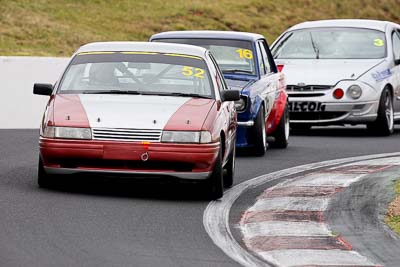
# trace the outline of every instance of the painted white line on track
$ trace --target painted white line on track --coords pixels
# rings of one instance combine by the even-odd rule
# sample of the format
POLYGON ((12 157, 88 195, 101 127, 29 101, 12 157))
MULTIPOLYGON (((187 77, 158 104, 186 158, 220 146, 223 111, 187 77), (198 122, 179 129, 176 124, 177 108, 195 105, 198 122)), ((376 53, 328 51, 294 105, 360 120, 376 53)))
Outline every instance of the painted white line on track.
POLYGON ((221 199, 216 201, 211 201, 203 213, 203 224, 207 233, 216 245, 235 261, 244 266, 269 266, 266 262, 258 258, 243 248, 235 239, 230 229, 229 220, 229 216, 230 210, 234 202, 245 192, 267 182, 276 180, 288 176, 315 169, 341 164, 345 164, 357 161, 367 160, 391 157, 400 156, 400 153, 396 152, 397 153, 390 153, 370 155, 325 161, 298 166, 260 176, 243 182, 226 191, 221 199))
POLYGON ((240 227, 243 234, 247 239, 252 238, 258 236, 302 236, 306 237, 319 236, 332 236, 330 231, 325 223, 311 222, 296 222, 274 221, 266 221, 268 222, 249 223, 245 224, 240 227))
POLYGON ((291 181, 285 184, 286 187, 297 186, 329 186, 346 187, 360 179, 360 178, 366 174, 342 174, 338 175, 337 173, 314 173, 302 177, 293 181, 291 181))
POLYGON ((269 262, 273 262, 280 266, 288 266, 286 267, 295 266, 342 266, 340 265, 349 266, 377 266, 356 252, 352 251, 334 250, 321 250, 291 249, 289 250, 277 250, 259 253, 265 260, 269 262))
POLYGON ((259 211, 278 210, 307 211, 324 211, 327 209, 329 202, 329 198, 305 197, 274 197, 276 198, 262 199, 258 200, 248 211, 259 211))
POLYGON ((346 164, 349 165, 400 165, 400 161, 396 158, 392 158, 394 159, 383 159, 373 160, 363 161, 362 163, 346 164))

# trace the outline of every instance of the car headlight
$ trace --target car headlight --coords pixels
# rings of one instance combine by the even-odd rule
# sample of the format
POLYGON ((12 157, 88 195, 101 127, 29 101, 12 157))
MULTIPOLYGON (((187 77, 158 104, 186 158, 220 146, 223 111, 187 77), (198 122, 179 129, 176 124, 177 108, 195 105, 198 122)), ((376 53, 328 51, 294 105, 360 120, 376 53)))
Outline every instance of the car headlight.
POLYGON ((242 95, 241 94, 240 99, 241 100, 235 101, 235 106, 237 111, 240 112, 244 111, 246 108, 247 101, 247 97, 246 97, 242 95))
POLYGON ((209 143, 212 141, 211 137, 211 133, 207 131, 163 131, 162 135, 161 142, 176 143, 209 143))
POLYGON ((360 98, 362 94, 362 90, 360 86, 356 85, 353 85, 349 87, 347 91, 348 96, 352 98, 352 99, 356 99, 360 98))
POLYGON ((66 127, 62 127, 46 126, 43 131, 43 137, 50 138, 71 139, 83 139, 87 140, 92 139, 92 135, 91 130, 90 128, 80 128, 66 127))

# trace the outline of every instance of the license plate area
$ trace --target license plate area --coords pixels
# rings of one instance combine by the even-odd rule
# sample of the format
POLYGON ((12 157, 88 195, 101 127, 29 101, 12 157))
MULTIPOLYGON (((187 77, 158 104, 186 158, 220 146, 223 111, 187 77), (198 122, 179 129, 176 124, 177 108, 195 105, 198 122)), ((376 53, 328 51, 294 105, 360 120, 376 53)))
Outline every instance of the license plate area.
POLYGON ((289 102, 289 111, 292 112, 324 112, 326 108, 326 105, 322 103, 318 102, 308 101, 299 102, 295 101, 296 102, 289 102))

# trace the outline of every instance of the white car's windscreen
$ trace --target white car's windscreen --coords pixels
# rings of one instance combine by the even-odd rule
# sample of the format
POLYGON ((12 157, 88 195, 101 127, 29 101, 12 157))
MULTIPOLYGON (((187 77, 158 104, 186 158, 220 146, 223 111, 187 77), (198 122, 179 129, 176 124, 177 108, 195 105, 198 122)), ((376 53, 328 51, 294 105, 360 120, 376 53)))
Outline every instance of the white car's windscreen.
POLYGON ((286 33, 273 47, 272 52, 274 58, 281 59, 373 59, 384 58, 386 55, 386 41, 384 33, 379 31, 366 29, 354 28, 318 28, 316 29, 305 29, 286 33))
POLYGON ((214 97, 207 66, 203 59, 195 56, 175 54, 167 54, 143 52, 92 52, 88 53, 82 53, 75 56, 65 73, 61 84, 57 93, 76 94, 100 94, 115 93, 161 95, 196 96, 210 98, 214 97))
POLYGON ((235 73, 251 75, 256 75, 255 64, 253 53, 252 43, 248 41, 237 40, 219 39, 211 39, 205 38, 199 39, 195 38, 179 39, 157 39, 153 41, 159 42, 178 43, 194 45, 203 47, 211 51, 212 54, 216 60, 220 69, 224 73, 235 73))

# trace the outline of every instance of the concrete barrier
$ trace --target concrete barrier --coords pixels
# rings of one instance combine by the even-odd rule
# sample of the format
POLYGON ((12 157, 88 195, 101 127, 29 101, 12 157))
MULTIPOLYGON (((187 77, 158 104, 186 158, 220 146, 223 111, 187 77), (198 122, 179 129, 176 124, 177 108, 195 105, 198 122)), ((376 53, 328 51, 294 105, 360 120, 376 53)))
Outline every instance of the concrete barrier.
POLYGON ((33 84, 37 82, 42 83, 50 83, 54 84, 60 76, 68 62, 68 58, 32 57, 0 57, 0 128, 39 128, 45 106, 48 100, 48 96, 41 96, 33 95, 33 84))

